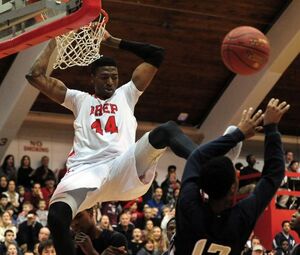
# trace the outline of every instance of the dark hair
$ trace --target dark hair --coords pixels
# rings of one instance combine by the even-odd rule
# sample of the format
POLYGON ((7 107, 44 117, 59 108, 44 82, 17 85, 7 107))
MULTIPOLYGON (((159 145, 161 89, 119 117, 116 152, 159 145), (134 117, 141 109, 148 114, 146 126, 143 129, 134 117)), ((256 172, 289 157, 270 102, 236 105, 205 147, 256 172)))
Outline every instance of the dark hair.
POLYGON ((244 167, 242 163, 241 162, 237 162, 235 165, 235 168, 238 170, 240 170, 244 167))
POLYGON ((111 245, 115 247, 118 247, 125 246, 126 250, 127 250, 128 245, 126 237, 121 233, 114 231, 112 234, 110 242, 110 246, 111 245))
MULTIPOLYGON (((7 162, 10 157, 12 157, 14 162, 14 157, 12 154, 8 154, 10 155, 7 155, 4 159, 2 166, 2 170, 7 174, 7 169, 8 163, 7 162)), ((14 168, 14 164, 13 162, 13 166, 14 168)))
POLYGON ((168 168, 168 172, 175 171, 176 171, 177 167, 174 165, 169 165, 168 168))
POLYGON ((294 152, 290 150, 286 150, 285 152, 285 156, 286 155, 291 152, 292 153, 294 152))
POLYGON ((251 157, 255 156, 253 154, 249 154, 246 156, 246 160, 249 164, 251 157))
POLYGON ((39 246, 38 247, 38 253, 41 254, 42 254, 43 250, 46 248, 52 247, 52 246, 54 247, 53 241, 50 239, 40 242, 39 246))
POLYGON ((299 163, 299 161, 297 160, 292 160, 289 165, 288 167, 290 168, 294 163, 299 163))
POLYGON ((98 59, 92 63, 91 70, 92 74, 95 74, 97 69, 97 68, 105 66, 112 66, 117 67, 117 64, 115 60, 109 57, 102 56, 102 57, 98 59))
POLYGON ((29 156, 28 155, 24 155, 21 159, 20 166, 23 167, 24 166, 24 162, 26 158, 29 160, 29 165, 27 166, 31 167, 31 160, 29 156))
POLYGON ((282 229, 285 223, 290 223, 290 221, 288 220, 284 220, 285 221, 282 221, 281 225, 282 229))
POLYGON ((6 234, 8 233, 13 233, 14 235, 14 231, 10 229, 7 229, 6 231, 5 229, 4 236, 8 235, 6 234))
POLYGON ((200 181, 200 186, 205 193, 208 194, 209 198, 216 199, 220 199, 225 197, 233 184, 235 183, 236 177, 236 173, 232 161, 228 157, 222 156, 221 157, 217 157, 210 160, 203 166, 202 173, 200 181))

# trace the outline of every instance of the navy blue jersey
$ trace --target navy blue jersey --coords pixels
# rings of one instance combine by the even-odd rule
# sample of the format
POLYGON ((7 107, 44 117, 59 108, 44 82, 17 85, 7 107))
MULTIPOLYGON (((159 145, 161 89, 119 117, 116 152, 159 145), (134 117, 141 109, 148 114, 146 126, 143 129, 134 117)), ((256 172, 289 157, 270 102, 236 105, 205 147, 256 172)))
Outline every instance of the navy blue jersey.
POLYGON ((199 147, 193 152, 187 161, 184 171, 182 181, 182 185, 176 211, 176 217, 177 231, 175 244, 177 255, 200 255, 205 254, 228 255, 239 255, 243 249, 245 244, 253 229, 258 218, 270 201, 279 187, 284 176, 285 167, 281 139, 280 134, 277 129, 277 125, 272 124, 265 127, 265 142, 264 165, 261 178, 257 184, 254 192, 231 208, 225 210, 219 214, 215 214, 211 209, 208 204, 201 199, 200 194, 199 180, 201 173, 201 166, 212 158, 224 155, 238 143, 244 139, 243 133, 238 129, 233 132, 199 147))

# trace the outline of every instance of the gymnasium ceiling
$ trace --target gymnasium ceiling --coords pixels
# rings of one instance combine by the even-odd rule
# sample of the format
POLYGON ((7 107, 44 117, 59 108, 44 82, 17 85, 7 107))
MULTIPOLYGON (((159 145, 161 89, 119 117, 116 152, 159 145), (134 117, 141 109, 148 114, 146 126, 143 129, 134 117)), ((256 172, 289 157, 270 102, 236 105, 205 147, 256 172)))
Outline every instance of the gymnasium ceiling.
MULTIPOLYGON (((180 113, 184 112, 190 114, 184 124, 188 126, 200 126, 235 76, 223 65, 220 55, 220 44, 226 33, 237 26, 246 25, 255 27, 266 33, 291 2, 287 0, 262 0, 258 1, 248 0, 233 1, 229 0, 114 0, 103 0, 103 8, 110 14, 110 20, 107 28, 111 34, 117 37, 140 41, 144 41, 163 46, 166 50, 165 60, 153 82, 141 98, 136 108, 136 116, 139 121, 156 122, 164 122, 168 120, 176 120, 180 113)), ((262 108, 271 97, 277 97, 287 101, 293 106, 281 124, 281 133, 300 136, 300 115, 298 109, 300 109, 300 58, 299 53, 269 93, 261 103, 262 108)), ((91 91, 89 85, 89 72, 87 68, 74 67, 64 71, 56 70, 51 74, 57 78, 63 80, 68 87, 76 89, 91 91)), ((140 62, 138 58, 129 53, 103 47, 101 53, 114 57, 119 64, 120 84, 129 80, 134 69, 140 62)), ((50 101, 43 94, 39 96, 30 110, 60 113, 69 113, 66 109, 50 101)), ((0 60, 0 80, 3 78, 15 56, 11 56, 0 60)))

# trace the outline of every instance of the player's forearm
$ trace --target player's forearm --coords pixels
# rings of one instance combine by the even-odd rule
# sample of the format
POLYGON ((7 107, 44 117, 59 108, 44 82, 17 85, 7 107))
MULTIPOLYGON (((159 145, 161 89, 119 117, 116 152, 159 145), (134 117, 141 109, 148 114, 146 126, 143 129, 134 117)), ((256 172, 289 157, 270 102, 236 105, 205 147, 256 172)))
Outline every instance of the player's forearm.
POLYGON ((132 41, 129 41, 111 36, 103 43, 106 45, 110 47, 117 48, 128 51, 136 55, 141 58, 146 62, 158 68, 161 64, 164 58, 164 54, 165 50, 161 47, 155 45, 144 43, 132 41))
POLYGON ((41 53, 36 60, 32 66, 29 72, 26 76, 26 78, 33 86, 37 87, 40 82, 37 81, 40 80, 45 77, 51 54, 52 54, 56 46, 55 40, 51 40, 49 44, 47 46, 41 53))

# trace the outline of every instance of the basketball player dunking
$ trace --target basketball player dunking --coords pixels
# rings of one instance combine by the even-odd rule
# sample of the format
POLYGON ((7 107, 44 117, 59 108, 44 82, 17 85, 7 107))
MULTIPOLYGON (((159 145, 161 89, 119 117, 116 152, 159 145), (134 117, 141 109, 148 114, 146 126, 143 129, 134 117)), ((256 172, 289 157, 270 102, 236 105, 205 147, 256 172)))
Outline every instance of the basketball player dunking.
POLYGON ((75 136, 72 150, 68 158, 67 165, 68 170, 65 176, 59 184, 51 200, 49 211, 48 221, 53 237, 56 250, 58 255, 71 255, 75 254, 73 242, 69 232, 70 223, 77 213, 93 206, 96 202, 101 201, 129 200, 143 195, 148 189, 153 179, 157 161, 168 145, 179 157, 187 158, 196 146, 189 138, 184 135, 174 122, 168 122, 145 134, 140 140, 135 143, 135 136, 137 124, 134 115, 134 108, 143 91, 148 87, 163 60, 164 50, 158 46, 123 40, 113 37, 106 31, 104 42, 108 46, 125 50, 133 53, 144 60, 133 72, 131 80, 118 88, 118 69, 115 61, 111 58, 103 57, 92 64, 91 82, 95 90, 94 96, 77 90, 68 89, 63 82, 55 78, 46 76, 46 69, 51 55, 56 45, 53 39, 37 59, 26 77, 31 84, 57 103, 61 104, 71 110, 75 116, 74 126, 75 130, 75 136))
POLYGON ((217 139, 199 147, 191 154, 186 163, 183 175, 181 189, 176 209, 176 223, 175 254, 198 255, 210 254, 239 255, 252 231, 258 218, 270 201, 279 187, 284 176, 285 168, 281 139, 277 126, 282 116, 289 108, 285 101, 279 104, 279 100, 271 99, 264 114, 260 111, 253 115, 253 109, 244 111, 242 118, 236 130, 217 139), (265 140, 264 166, 261 177, 254 191, 246 198, 233 205, 233 198, 238 186, 235 170, 232 161, 227 157, 223 156, 245 138, 249 138, 255 134, 255 129, 262 120, 264 124, 265 140), (200 189, 209 196, 208 202, 201 199, 199 193, 200 189))

